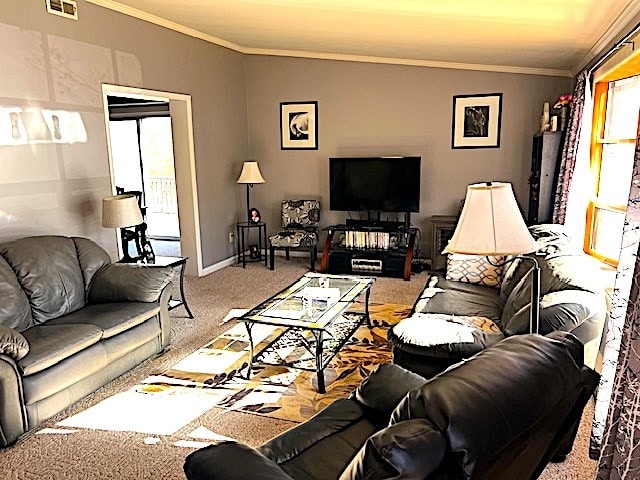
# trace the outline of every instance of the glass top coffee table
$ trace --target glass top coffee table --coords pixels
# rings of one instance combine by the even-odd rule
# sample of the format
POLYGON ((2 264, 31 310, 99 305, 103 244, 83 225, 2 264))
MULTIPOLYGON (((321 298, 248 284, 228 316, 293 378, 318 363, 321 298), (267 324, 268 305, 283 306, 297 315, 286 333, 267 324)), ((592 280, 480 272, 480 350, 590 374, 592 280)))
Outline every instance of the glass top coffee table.
POLYGON ((358 327, 365 322, 371 327, 368 305, 371 287, 376 279, 371 277, 349 276, 308 273, 266 301, 257 306, 238 319, 244 323, 248 333, 250 344, 250 355, 247 373, 249 379, 254 364, 280 365, 317 372, 317 391, 325 394, 324 369, 338 352, 346 343, 358 327), (254 356, 254 342, 251 329, 257 324, 270 325, 286 328, 285 330, 254 356), (289 360, 283 353, 297 347, 303 347, 311 356, 311 360, 307 358, 289 360), (365 294, 364 311, 348 311, 361 294, 365 294))

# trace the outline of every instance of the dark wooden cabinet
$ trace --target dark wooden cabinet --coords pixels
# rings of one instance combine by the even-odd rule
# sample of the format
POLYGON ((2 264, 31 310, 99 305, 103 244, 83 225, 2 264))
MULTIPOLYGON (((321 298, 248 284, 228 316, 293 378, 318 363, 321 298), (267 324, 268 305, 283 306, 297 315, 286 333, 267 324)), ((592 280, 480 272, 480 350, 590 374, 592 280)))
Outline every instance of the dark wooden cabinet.
POLYGON ((529 180, 530 190, 527 223, 530 225, 544 223, 552 223, 553 203, 557 181, 562 132, 545 132, 534 135, 533 142, 531 169, 529 180))
POLYGON ((457 216, 434 215, 430 219, 432 226, 431 264, 431 272, 446 271, 447 261, 446 254, 441 254, 454 233, 458 218, 457 216))

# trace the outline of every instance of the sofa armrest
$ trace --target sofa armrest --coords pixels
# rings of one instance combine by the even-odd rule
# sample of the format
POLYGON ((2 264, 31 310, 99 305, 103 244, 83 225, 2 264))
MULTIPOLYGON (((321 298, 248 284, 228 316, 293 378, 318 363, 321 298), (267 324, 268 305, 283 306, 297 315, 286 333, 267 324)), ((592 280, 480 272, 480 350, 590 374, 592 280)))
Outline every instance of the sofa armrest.
POLYGON ((26 412, 24 406, 21 374, 19 368, 14 360, 6 355, 0 354, 0 447, 5 447, 16 442, 19 437, 27 430, 27 421, 26 412))
MULTIPOLYGON (((339 435, 348 430, 353 426, 362 422, 366 422, 366 413, 357 402, 346 398, 339 398, 317 413, 306 421, 297 425, 264 443, 260 448, 260 452, 279 464, 289 461, 320 442, 334 435, 339 435)), ((368 433, 362 439, 350 439, 354 443, 360 441, 364 442, 370 433, 368 433)))
POLYGON ((294 480, 285 473, 279 466, 256 450, 247 446, 233 442, 225 442, 206 447, 189 454, 185 460, 184 471, 188 480, 244 480, 249 479, 274 480, 294 480))
POLYGON ((16 361, 21 359, 26 356, 29 351, 29 345, 26 339, 22 334, 15 330, 6 326, 0 325, 0 355, 6 355, 16 361))
POLYGON ((447 447, 447 442, 441 432, 434 428, 433 424, 425 419, 410 419, 390 426, 371 436, 343 472, 338 480, 379 480, 408 479, 425 479, 439 468, 444 458, 447 447))
POLYGON ((104 303, 128 301, 149 302, 158 302, 162 290, 171 282, 174 270, 170 267, 151 267, 135 264, 121 264, 115 263, 106 266, 98 271, 93 280, 89 290, 88 303, 104 303))
POLYGON ((426 383, 426 379, 399 366, 394 364, 387 363, 379 366, 373 371, 369 377, 362 381, 356 390, 349 397, 367 408, 383 416, 386 423, 397 405, 404 396, 410 391, 426 383))

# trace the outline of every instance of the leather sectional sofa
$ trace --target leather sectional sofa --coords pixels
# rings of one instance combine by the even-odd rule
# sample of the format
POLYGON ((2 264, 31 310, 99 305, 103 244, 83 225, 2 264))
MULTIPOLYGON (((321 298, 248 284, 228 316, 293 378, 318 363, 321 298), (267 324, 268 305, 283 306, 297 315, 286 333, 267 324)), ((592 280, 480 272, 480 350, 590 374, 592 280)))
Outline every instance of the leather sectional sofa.
MULTIPOLYGON (((429 378, 455 363, 499 342, 507 337, 528 333, 531 292, 530 262, 518 259, 506 265, 498 285, 494 287, 447 279, 445 275, 432 275, 413 308, 414 315, 400 322, 389 331, 388 338, 392 344, 393 362, 427 378, 429 378), (458 322, 463 332, 470 333, 463 341, 433 340, 438 333, 439 324, 447 327, 458 322)), ((582 248, 571 239, 562 225, 535 225, 529 228, 539 247, 534 255, 540 267, 540 320, 538 332, 544 335, 556 330, 572 332, 585 345, 585 365, 595 368, 606 315, 606 306, 602 274, 596 261, 582 252, 582 248)))
POLYGON ((170 343, 170 322, 168 308, 173 270, 168 268, 112 263, 108 254, 90 239, 40 235, 0 244, 0 447, 14 443, 24 433, 78 400, 147 359, 163 351, 170 343))
POLYGON ((233 442, 212 445, 193 452, 187 457, 184 467, 187 478, 194 480, 283 480, 302 479, 306 480, 447 479, 505 480, 537 478, 549 461, 562 459, 571 450, 583 408, 596 386, 599 375, 583 364, 583 346, 574 335, 563 332, 554 332, 549 335, 520 335, 509 338, 427 381, 423 378, 393 364, 383 364, 347 398, 337 400, 312 418, 269 441, 257 449, 233 442))

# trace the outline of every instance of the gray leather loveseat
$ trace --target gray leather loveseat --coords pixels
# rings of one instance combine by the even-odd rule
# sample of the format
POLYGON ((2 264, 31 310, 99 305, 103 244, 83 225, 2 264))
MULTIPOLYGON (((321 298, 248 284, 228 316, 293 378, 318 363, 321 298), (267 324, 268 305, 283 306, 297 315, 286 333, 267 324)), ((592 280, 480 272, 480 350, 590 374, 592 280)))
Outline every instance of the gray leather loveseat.
POLYGON ((168 312, 168 302, 171 292, 172 269, 112 263, 108 254, 90 239, 56 236, 37 236, 0 244, 0 447, 13 443, 24 433, 103 385, 166 348, 170 341, 170 322, 168 312))

